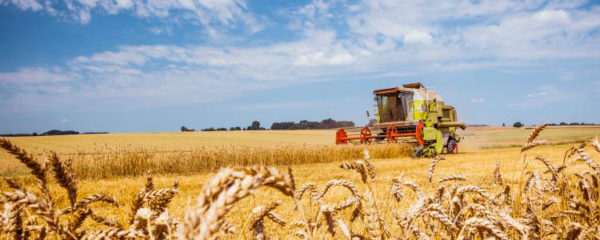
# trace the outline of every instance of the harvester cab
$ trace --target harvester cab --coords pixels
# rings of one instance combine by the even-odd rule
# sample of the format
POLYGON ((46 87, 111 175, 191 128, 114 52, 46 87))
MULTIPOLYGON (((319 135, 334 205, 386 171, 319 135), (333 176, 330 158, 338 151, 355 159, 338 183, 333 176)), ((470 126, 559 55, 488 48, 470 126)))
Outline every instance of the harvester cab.
POLYGON ((414 157, 432 157, 443 152, 451 154, 458 153, 458 143, 461 138, 456 132, 457 128, 465 129, 465 123, 457 121, 456 108, 444 104, 444 100, 439 96, 437 92, 426 89, 420 82, 407 84, 398 87, 375 90, 374 92, 377 111, 377 119, 367 126, 360 128, 341 128, 336 133, 336 144, 357 143, 363 144, 378 143, 391 143, 406 142, 415 145, 414 157))

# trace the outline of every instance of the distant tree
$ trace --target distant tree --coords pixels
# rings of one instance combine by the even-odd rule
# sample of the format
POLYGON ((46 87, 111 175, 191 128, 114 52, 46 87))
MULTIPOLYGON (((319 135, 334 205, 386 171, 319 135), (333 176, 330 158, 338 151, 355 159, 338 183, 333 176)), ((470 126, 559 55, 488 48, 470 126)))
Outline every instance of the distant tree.
POLYGON ((190 129, 184 126, 181 126, 181 132, 192 132, 196 130, 194 129, 190 129))
POLYGON ((79 134, 79 132, 71 130, 62 131, 60 130, 50 130, 46 132, 41 134, 41 135, 45 136, 60 135, 75 135, 79 134))
POLYGON ((302 120, 298 123, 292 122, 274 122, 271 126, 271 130, 281 130, 285 129, 289 130, 304 129, 331 129, 345 127, 354 127, 354 123, 350 121, 336 121, 330 118, 329 119, 325 119, 319 122, 315 121, 302 120))
POLYGON ((559 125, 563 126, 568 125, 566 122, 560 122, 559 125))
POLYGON ((256 120, 254 121, 253 121, 251 125, 251 129, 256 130, 260 129, 260 122, 256 120))
POLYGON ((502 127, 505 127, 506 126, 505 123, 502 123, 502 127))
POLYGON ((522 123, 518 121, 514 123, 513 126, 513 127, 518 128, 520 128, 524 126, 523 123, 522 123))
POLYGON ((230 127, 230 129, 228 130, 233 131, 238 131, 242 129, 238 126, 239 127, 230 127))
POLYGON ((38 136, 37 132, 33 132, 32 136, 38 136))

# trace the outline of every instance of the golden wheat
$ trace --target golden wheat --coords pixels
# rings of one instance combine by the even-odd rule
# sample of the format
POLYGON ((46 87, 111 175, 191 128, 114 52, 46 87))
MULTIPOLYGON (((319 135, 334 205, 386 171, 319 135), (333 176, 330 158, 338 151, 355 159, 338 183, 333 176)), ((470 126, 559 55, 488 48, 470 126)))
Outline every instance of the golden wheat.
MULTIPOLYGON (((433 161, 425 174, 429 183, 421 187, 402 174, 391 181, 390 193, 380 194, 375 186, 377 174, 368 151, 350 161, 343 162, 339 167, 359 173, 362 184, 356 184, 349 180, 335 179, 326 182, 320 192, 316 183, 304 183, 299 189, 290 168, 283 172, 276 168, 260 166, 224 168, 206 182, 195 204, 190 204, 183 219, 178 220, 168 212, 167 207, 180 191, 177 181, 172 187, 156 188, 149 172, 145 184, 129 206, 131 217, 120 223, 118 216, 103 214, 89 208, 97 202, 109 203, 118 208, 114 198, 101 194, 95 194, 78 200, 77 175, 68 161, 63 161, 55 154, 50 160, 56 183, 67 191, 69 206, 61 209, 50 191, 46 178, 46 167, 21 149, 4 140, 0 144, 27 166, 38 183, 37 191, 27 191, 14 181, 8 184, 12 190, 3 192, 1 202, 4 210, 0 216, 2 236, 20 239, 34 238, 71 239, 208 239, 227 238, 250 233, 252 238, 265 239, 269 236, 283 238, 289 234, 305 239, 341 238, 350 239, 518 239, 587 239, 598 233, 600 188, 600 174, 598 165, 586 151, 583 144, 567 152, 564 158, 584 162, 589 171, 568 171, 564 169, 577 166, 564 164, 557 167, 545 156, 537 155, 531 159, 525 156, 524 165, 534 161, 543 163, 547 172, 532 170, 523 175, 522 183, 513 195, 508 184, 502 179, 499 160, 492 179, 482 180, 496 183, 501 187, 499 192, 486 188, 479 182, 468 183, 466 177, 454 172, 434 182, 434 171, 441 158, 433 161), (234 225, 226 215, 260 187, 268 187, 281 193, 281 197, 293 203, 294 210, 289 224, 272 210, 290 206, 283 201, 277 201, 255 208, 250 217, 234 225), (390 196, 409 205, 408 209, 397 208, 377 197, 390 196), (343 201, 330 200, 334 186, 345 189, 343 201), (305 194, 310 196, 309 205, 316 204, 317 208, 306 208, 301 201, 305 194), (281 227, 276 232, 269 232, 266 219, 281 227), (99 223, 87 225, 82 229, 87 218, 99 223), (245 227, 241 234, 234 230, 236 225, 245 227), (402 192, 402 188, 410 188, 414 194, 402 192), (429 189, 437 190, 432 194, 428 194, 429 189), (389 222, 390 213, 395 221, 389 222)), ((534 142, 545 126, 534 129, 525 146, 534 142)), ((259 204, 263 200, 253 197, 259 204)))

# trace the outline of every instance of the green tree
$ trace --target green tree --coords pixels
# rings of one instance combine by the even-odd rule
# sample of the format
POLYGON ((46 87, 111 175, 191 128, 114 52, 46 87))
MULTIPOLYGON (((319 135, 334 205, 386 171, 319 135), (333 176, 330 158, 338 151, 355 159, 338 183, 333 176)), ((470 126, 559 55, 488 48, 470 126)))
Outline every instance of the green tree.
POLYGON ((256 130, 260 129, 260 122, 256 120, 252 122, 251 127, 252 130, 256 130))

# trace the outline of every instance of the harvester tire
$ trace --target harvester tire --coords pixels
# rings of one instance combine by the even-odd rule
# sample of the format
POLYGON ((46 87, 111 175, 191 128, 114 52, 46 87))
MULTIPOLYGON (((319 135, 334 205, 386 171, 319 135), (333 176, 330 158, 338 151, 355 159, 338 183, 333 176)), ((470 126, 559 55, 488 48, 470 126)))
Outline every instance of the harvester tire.
POLYGON ((447 153, 450 154, 457 154, 458 152, 458 146, 457 142, 453 139, 451 139, 448 141, 447 148, 447 153))

